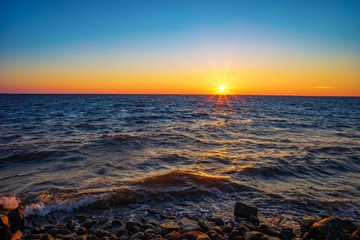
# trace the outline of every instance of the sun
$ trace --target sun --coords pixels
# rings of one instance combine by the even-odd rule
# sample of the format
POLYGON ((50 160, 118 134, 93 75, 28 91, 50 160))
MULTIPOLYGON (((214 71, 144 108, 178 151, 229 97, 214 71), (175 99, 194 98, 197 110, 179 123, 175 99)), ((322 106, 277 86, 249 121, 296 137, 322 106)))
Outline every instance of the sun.
POLYGON ((220 93, 224 93, 226 88, 225 87, 224 85, 220 85, 219 87, 219 91, 220 93))

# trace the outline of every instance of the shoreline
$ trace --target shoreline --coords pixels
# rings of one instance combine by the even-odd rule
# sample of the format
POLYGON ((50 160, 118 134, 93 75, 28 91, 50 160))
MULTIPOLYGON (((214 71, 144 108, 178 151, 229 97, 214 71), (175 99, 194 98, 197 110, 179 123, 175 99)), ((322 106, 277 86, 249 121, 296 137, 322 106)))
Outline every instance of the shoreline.
MULTIPOLYGON (((286 217, 279 216, 273 219, 260 218, 261 210, 242 202, 237 201, 233 207, 232 217, 225 219, 218 216, 208 216, 200 213, 196 216, 191 216, 186 217, 166 215, 153 209, 144 212, 143 216, 129 214, 125 217, 118 215, 99 215, 100 210, 92 209, 79 209, 73 212, 56 211, 43 216, 32 215, 24 218, 24 207, 20 204, 17 208, 7 211, 3 209, 0 212, 0 239, 70 239, 83 240, 110 239, 133 240, 137 239, 180 240, 184 239, 203 240, 220 240, 224 239, 237 240, 278 240, 282 239, 307 240, 325 239, 330 240, 343 239, 360 240, 360 223, 344 217, 326 216, 319 218, 312 216, 305 216, 290 223, 286 222, 286 217)), ((119 209, 108 209, 107 211, 122 211, 119 209)))

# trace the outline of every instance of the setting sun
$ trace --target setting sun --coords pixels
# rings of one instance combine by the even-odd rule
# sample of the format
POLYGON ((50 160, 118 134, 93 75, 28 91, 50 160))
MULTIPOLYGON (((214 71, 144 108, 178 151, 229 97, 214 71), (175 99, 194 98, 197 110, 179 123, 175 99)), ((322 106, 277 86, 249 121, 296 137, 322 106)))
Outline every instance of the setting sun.
POLYGON ((219 91, 222 93, 224 93, 225 89, 225 86, 224 85, 220 85, 219 87, 219 91))

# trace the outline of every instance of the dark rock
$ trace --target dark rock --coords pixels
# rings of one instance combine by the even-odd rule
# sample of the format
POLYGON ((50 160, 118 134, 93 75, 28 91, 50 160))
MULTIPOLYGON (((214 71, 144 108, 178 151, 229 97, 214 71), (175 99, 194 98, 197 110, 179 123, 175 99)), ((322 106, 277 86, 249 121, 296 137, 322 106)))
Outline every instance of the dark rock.
POLYGON ((318 219, 316 217, 312 216, 306 216, 301 219, 300 224, 301 229, 304 233, 308 231, 312 225, 314 223, 318 221, 318 219))
POLYGON ((225 238, 221 235, 215 231, 212 230, 207 233, 208 235, 209 237, 210 235, 211 240, 224 240, 225 238))
POLYGON ((66 223, 66 227, 70 230, 73 231, 75 228, 76 222, 72 219, 70 220, 66 223))
POLYGON ((18 230, 12 235, 11 240, 21 240, 23 236, 23 235, 22 231, 18 230))
POLYGON ((293 229, 291 228, 282 228, 279 234, 279 237, 282 239, 291 239, 291 238, 293 235, 293 229))
POLYGON ((257 216, 258 213, 258 209, 252 206, 245 204, 244 204, 240 202, 236 202, 234 209, 234 215, 237 217, 245 217, 247 218, 251 216, 252 215, 257 216))
POLYGON ((129 221, 128 221, 125 226, 125 230, 126 229, 129 231, 134 231, 135 227, 135 226, 140 227, 141 227, 141 224, 137 222, 129 221))
POLYGON ((247 240, 260 240, 263 236, 264 235, 260 232, 256 231, 252 231, 250 232, 246 232, 244 235, 244 239, 247 240))
POLYGON ((111 227, 118 228, 122 226, 122 222, 120 220, 116 219, 114 220, 113 220, 111 224, 113 226, 111 227))
POLYGON ((360 240, 360 230, 358 230, 354 232, 353 233, 350 238, 350 240, 360 240))
POLYGON ((77 235, 81 235, 86 234, 87 231, 86 228, 82 227, 80 227, 76 232, 77 235))
POLYGON ((57 240, 58 239, 67 240, 75 240, 75 236, 73 234, 61 235, 63 234, 60 234, 56 235, 57 240))
POLYGON ((154 223, 155 224, 150 223, 146 223, 144 227, 146 229, 150 229, 148 228, 155 229, 156 229, 156 224, 154 223))
POLYGON ((77 240, 87 240, 87 237, 84 235, 80 236, 78 236, 74 239, 77 240))
POLYGON ((233 230, 229 235, 229 239, 233 239, 238 236, 242 236, 244 234, 242 234, 237 230, 233 230))
POLYGON ((94 235, 92 234, 87 236, 87 240, 98 240, 98 238, 94 235))
POLYGON ((87 229, 89 229, 93 227, 96 223, 97 222, 96 220, 86 219, 81 225, 81 227, 83 227, 87 229))
MULTIPOLYGON (((236 237, 231 240, 243 240, 245 239, 241 236, 236 236, 236 237)), ((261 238, 261 240, 262 240, 262 239, 261 238)))
POLYGON ((201 230, 200 226, 192 224, 186 224, 182 226, 182 229, 184 232, 197 230, 201 230))
POLYGON ((116 236, 119 237, 123 236, 124 235, 128 235, 128 230, 124 229, 119 229, 121 230, 117 231, 116 236))
POLYGON ((0 217, 0 236, 1 236, 6 240, 6 239, 10 239, 10 229, 9 218, 6 216, 1 214, 0 217))
POLYGON ((209 236, 207 234, 203 233, 202 233, 198 235, 197 236, 196 240, 210 240, 209 236))
POLYGON ((240 226, 236 229, 241 233, 239 234, 243 235, 247 232, 250 232, 250 229, 248 227, 244 226, 240 226))
POLYGON ((98 238, 106 236, 110 236, 110 233, 108 231, 101 229, 102 230, 97 230, 95 234, 95 236, 99 237, 98 238))
POLYGON ((212 230, 220 234, 222 234, 222 230, 221 227, 217 226, 215 226, 210 230, 212 230))
POLYGON ((252 215, 249 217, 249 221, 256 226, 258 226, 260 222, 258 218, 256 216, 252 215))
POLYGON ((155 229, 149 228, 144 231, 145 235, 149 235, 148 236, 151 234, 156 234, 156 233, 155 229))
POLYGON ((215 225, 211 222, 206 220, 200 220, 202 219, 198 220, 198 224, 201 228, 202 230, 206 232, 210 231, 210 229, 215 225))
POLYGON ((140 232, 144 232, 145 229, 141 227, 135 226, 134 227, 133 233, 134 232, 135 233, 140 232))
POLYGON ((9 212, 7 216, 8 216, 10 227, 11 225, 11 232, 14 232, 18 230, 22 230, 24 226, 24 208, 21 206, 18 207, 9 212))
POLYGON ((216 226, 223 226, 225 224, 223 220, 220 218, 216 218, 214 221, 216 226))
POLYGON ((240 222, 239 226, 243 226, 251 230, 251 231, 255 231, 256 229, 256 228, 250 221, 244 220, 240 222))
POLYGON ((69 229, 63 228, 54 228, 50 230, 49 233, 50 234, 55 237, 58 235, 66 235, 71 234, 71 231, 69 229))
POLYGON ((224 232, 228 233, 232 231, 233 227, 233 222, 231 221, 227 223, 223 230, 223 232, 224 232))
POLYGON ((180 237, 182 238, 180 239, 196 240, 198 235, 203 234, 201 231, 187 231, 189 232, 184 232, 180 237))
POLYGON ((181 234, 178 232, 175 231, 171 232, 165 235, 165 238, 169 240, 180 240, 181 238, 180 239, 181 234))
POLYGON ((171 231, 172 230, 176 230, 180 229, 180 226, 176 223, 172 221, 169 221, 165 222, 159 225, 163 228, 171 231))
POLYGON ((257 231, 264 233, 268 233, 267 232, 269 228, 270 227, 266 224, 261 224, 257 227, 257 231))
POLYGON ((353 222, 346 218, 340 218, 328 217, 312 224, 308 232, 308 239, 324 239, 329 240, 346 239, 348 234, 350 234, 356 230, 356 226, 353 222))
POLYGON ((128 239, 130 240, 143 239, 144 235, 144 233, 142 232, 137 232, 137 233, 133 235, 128 239))
POLYGON ((99 238, 99 240, 110 240, 110 237, 106 236, 99 238))

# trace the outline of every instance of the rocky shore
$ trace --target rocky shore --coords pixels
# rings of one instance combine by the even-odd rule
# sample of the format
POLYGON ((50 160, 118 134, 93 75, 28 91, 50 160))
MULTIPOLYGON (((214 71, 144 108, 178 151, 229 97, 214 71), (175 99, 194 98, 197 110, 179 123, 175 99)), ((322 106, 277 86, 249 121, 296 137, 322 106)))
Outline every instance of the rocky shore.
POLYGON ((43 217, 37 216, 24 217, 24 209, 21 205, 10 211, 0 210, 0 240, 32 239, 97 240, 115 239, 128 240, 144 239, 173 240, 189 239, 194 240, 221 240, 225 239, 236 240, 278 240, 282 239, 309 240, 360 240, 360 224, 345 218, 326 216, 319 218, 312 216, 305 216, 298 220, 296 227, 289 227, 281 224, 281 216, 274 221, 269 222, 258 219, 258 208, 236 201, 234 208, 233 218, 225 220, 217 217, 207 217, 197 219, 185 218, 178 219, 171 217, 162 221, 158 221, 142 218, 138 220, 126 220, 119 218, 112 219, 92 217, 82 214, 67 215, 58 219, 60 215, 52 214, 43 217))

